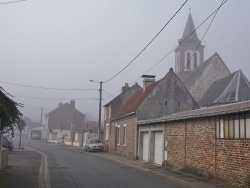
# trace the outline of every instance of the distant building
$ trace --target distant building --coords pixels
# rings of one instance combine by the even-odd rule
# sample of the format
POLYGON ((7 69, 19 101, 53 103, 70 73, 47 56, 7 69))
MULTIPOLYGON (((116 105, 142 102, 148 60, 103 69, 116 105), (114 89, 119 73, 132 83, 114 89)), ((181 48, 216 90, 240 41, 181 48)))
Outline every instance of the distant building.
POLYGON ((47 114, 46 116, 48 120, 48 132, 53 134, 56 138, 53 139, 64 137, 70 137, 70 133, 72 133, 76 131, 82 131, 84 128, 84 114, 79 111, 75 108, 75 101, 71 100, 70 103, 59 103, 59 107, 55 109, 47 114))

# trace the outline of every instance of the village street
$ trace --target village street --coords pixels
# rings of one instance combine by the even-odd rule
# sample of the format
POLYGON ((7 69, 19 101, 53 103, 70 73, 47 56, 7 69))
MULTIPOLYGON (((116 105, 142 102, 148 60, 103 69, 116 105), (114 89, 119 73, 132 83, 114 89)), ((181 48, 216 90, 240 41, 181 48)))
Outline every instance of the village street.
POLYGON ((147 169, 145 170, 137 168, 131 165, 115 161, 99 155, 105 155, 105 153, 99 152, 88 153, 68 147, 64 147, 57 144, 50 144, 44 141, 34 140, 29 140, 23 137, 23 145, 31 147, 43 153, 47 156, 49 177, 51 185, 51 187, 72 187, 70 188, 79 187, 125 187, 173 187, 198 187, 202 184, 205 187, 211 187, 212 185, 206 182, 192 178, 180 179, 174 177, 170 174, 169 178, 165 176, 158 175, 147 169))

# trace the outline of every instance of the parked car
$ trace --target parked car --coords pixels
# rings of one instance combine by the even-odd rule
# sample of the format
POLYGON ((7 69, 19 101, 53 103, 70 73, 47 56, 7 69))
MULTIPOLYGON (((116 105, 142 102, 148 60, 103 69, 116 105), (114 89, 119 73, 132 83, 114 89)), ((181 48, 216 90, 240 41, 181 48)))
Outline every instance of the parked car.
POLYGON ((85 151, 104 151, 104 146, 102 142, 98 139, 88 139, 85 145, 85 151))
POLYGON ((40 134, 36 133, 33 133, 31 137, 33 139, 40 139, 41 135, 40 137, 40 134))
POLYGON ((10 150, 8 151, 12 151, 14 148, 14 146, 12 140, 6 136, 2 135, 2 146, 3 148, 7 148, 10 150))

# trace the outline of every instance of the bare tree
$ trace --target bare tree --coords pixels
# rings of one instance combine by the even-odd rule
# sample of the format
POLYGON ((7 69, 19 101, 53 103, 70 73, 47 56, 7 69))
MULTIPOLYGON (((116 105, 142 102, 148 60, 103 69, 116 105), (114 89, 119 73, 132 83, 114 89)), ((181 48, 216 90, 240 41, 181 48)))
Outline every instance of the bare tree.
POLYGON ((20 135, 18 148, 19 147, 20 148, 22 146, 21 143, 22 132, 26 126, 28 124, 22 119, 20 119, 17 123, 17 127, 19 131, 20 135))

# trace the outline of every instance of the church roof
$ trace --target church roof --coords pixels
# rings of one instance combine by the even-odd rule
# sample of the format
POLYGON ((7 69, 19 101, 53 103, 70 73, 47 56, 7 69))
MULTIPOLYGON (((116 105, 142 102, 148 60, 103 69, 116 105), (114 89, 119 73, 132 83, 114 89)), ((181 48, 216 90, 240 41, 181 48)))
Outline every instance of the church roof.
MULTIPOLYGON (((226 69, 228 69, 227 67, 221 58, 218 53, 216 53, 208 59, 194 70, 195 71, 190 72, 186 72, 185 75, 183 71, 183 73, 180 77, 181 81, 183 82, 187 89, 191 89, 194 85, 200 78, 204 73, 206 70, 207 72, 207 67, 212 63, 213 63, 216 58, 219 58, 220 62, 222 62, 226 69)), ((228 72, 230 72, 229 69, 228 72)))
POLYGON ((202 106, 217 105, 218 103, 222 104, 223 103, 229 103, 243 101, 250 100, 250 84, 249 82, 241 70, 238 70, 230 75, 223 78, 217 81, 215 81, 207 91, 199 102, 199 105, 202 106))
POLYGON ((179 43, 186 44, 188 43, 189 44, 191 43, 198 44, 200 41, 197 35, 194 24, 193 19, 191 14, 190 12, 186 23, 186 24, 182 37, 179 41, 179 43))

